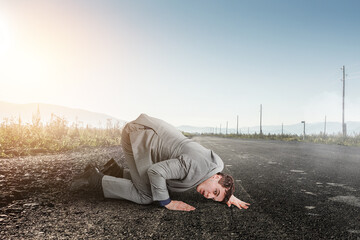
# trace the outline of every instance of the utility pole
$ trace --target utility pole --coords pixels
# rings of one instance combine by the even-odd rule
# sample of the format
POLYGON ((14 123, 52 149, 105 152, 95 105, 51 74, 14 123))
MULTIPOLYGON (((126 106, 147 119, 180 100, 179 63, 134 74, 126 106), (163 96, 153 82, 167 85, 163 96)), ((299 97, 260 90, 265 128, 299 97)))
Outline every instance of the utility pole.
POLYGON ((303 140, 305 140, 305 121, 301 121, 302 124, 303 122, 303 140))
POLYGON ((226 123, 226 136, 228 132, 228 120, 226 123))
POLYGON ((239 116, 237 114, 237 136, 239 134, 238 129, 239 116))
POLYGON ((345 102, 345 66, 342 67, 343 73, 343 93, 342 110, 342 127, 343 137, 346 137, 346 131, 345 118, 344 114, 345 102))
POLYGON ((221 123, 220 125, 220 136, 221 134, 221 123))
POLYGON ((324 129, 324 138, 326 135, 326 114, 325 116, 324 129))
POLYGON ((262 135, 262 104, 260 104, 260 135, 262 135))

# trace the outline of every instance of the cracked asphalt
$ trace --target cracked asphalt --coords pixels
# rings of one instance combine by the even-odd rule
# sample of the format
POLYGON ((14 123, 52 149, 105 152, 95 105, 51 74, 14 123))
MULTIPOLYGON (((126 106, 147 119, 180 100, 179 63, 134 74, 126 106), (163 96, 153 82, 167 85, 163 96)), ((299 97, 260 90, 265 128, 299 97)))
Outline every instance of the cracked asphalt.
POLYGON ((360 239, 360 148, 334 145, 325 145, 309 143, 234 139, 206 137, 197 137, 195 140, 218 153, 223 159, 226 165, 226 171, 233 175, 237 183, 237 197, 251 203, 251 207, 245 211, 231 211, 231 220, 237 223, 232 230, 238 239, 360 239))
POLYGON ((106 199, 90 191, 68 192, 69 184, 74 175, 89 162, 103 164, 112 157, 121 162, 124 162, 121 147, 90 149, 56 155, 36 156, 19 159, 0 159, 1 166, 0 171, 3 198, 0 210, 0 239, 191 239, 360 239, 360 148, 332 145, 326 145, 291 142, 231 139, 199 136, 192 139, 213 150, 225 161, 225 171, 233 175, 236 181, 236 196, 252 205, 248 210, 241 210, 205 199, 193 189, 184 193, 170 194, 173 199, 185 201, 197 209, 192 212, 177 212, 158 207, 157 204, 139 205, 126 201, 106 199), (26 193, 27 186, 38 184, 26 193), (12 198, 8 197, 4 192, 12 194, 12 198), (36 175, 40 179, 31 179, 36 175), (21 184, 16 184, 17 178, 21 184), (16 164, 23 166, 19 168, 16 164))

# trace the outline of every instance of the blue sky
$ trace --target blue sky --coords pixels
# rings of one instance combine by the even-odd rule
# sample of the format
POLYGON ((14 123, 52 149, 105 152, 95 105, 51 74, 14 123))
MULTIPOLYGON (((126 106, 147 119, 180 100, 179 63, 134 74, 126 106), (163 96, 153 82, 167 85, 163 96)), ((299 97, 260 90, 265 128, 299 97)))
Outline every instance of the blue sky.
POLYGON ((346 87, 346 121, 360 121, 360 13, 360 1, 354 1, 191 1, 85 1, 0 1, 0 62, 3 67, 0 71, 0 100, 17 103, 42 102, 106 113, 124 120, 132 120, 142 112, 164 119, 175 125, 224 126, 229 120, 229 127, 235 127, 237 114, 242 127, 258 125, 259 119, 259 105, 263 104, 263 125, 293 124, 304 120, 308 122, 322 122, 327 115, 327 121, 341 121, 342 75, 341 67, 345 65, 347 74, 346 87))

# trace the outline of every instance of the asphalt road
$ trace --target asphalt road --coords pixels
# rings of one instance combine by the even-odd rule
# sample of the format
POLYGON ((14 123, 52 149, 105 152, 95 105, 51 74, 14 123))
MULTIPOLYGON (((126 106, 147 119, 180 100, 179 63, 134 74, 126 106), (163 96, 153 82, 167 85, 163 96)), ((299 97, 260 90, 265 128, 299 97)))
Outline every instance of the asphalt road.
POLYGON ((100 195, 87 190, 70 192, 69 188, 72 178, 84 168, 87 163, 92 162, 102 165, 112 157, 124 164, 124 157, 120 147, 114 147, 82 150, 60 154, 8 159, 1 159, 0 164, 0 196, 14 195, 26 192, 24 196, 7 201, 4 207, 0 208, 0 239, 207 239, 360 239, 360 148, 331 145, 321 145, 295 142, 291 143, 275 141, 244 140, 208 137, 195 137, 194 140, 215 151, 225 162, 225 171, 233 175, 236 180, 236 196, 252 205, 248 210, 242 210, 206 199, 193 189, 183 193, 171 194, 172 199, 181 200, 195 207, 196 211, 188 212, 169 211, 155 203, 148 205, 139 205, 131 202, 104 198, 100 195))
MULTIPOLYGON (((225 163, 225 171, 233 175, 236 180, 236 195, 241 199, 252 204, 248 210, 238 210, 233 208, 229 211, 218 209, 209 215, 216 214, 219 222, 222 218, 230 227, 219 232, 219 237, 224 234, 237 239, 360 239, 360 148, 332 145, 327 145, 293 142, 230 139, 210 137, 197 137, 193 139, 221 156, 225 163)), ((200 218, 207 219, 205 210, 200 218)))

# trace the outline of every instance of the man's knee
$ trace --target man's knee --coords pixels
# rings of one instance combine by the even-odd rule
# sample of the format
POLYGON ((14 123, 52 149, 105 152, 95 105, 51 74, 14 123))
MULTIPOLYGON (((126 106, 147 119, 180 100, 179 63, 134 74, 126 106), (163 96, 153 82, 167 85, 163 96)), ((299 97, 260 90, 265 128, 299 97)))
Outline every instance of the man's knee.
POLYGON ((152 196, 151 196, 147 194, 141 194, 141 195, 137 202, 139 204, 145 205, 150 204, 153 202, 152 196))
POLYGON ((151 204, 153 201, 151 198, 149 199, 142 199, 140 204, 144 205, 151 204))

